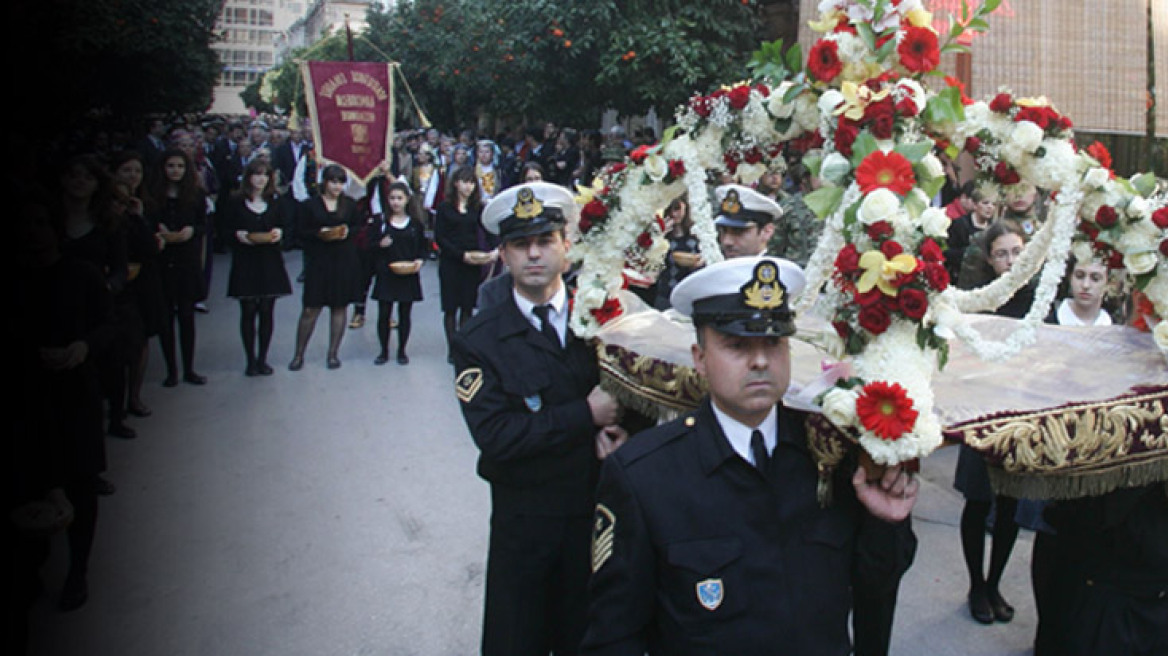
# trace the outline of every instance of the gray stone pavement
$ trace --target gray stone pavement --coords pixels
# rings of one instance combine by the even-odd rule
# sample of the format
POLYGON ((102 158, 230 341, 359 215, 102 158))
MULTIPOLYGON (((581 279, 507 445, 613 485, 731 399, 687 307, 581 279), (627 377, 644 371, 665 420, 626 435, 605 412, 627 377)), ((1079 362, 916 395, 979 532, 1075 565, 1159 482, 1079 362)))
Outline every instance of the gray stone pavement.
MULTIPOLYGON (((46 656, 398 655, 457 656, 477 653, 489 514, 488 488, 474 473, 476 454, 452 393, 452 370, 446 362, 434 264, 424 267, 425 301, 415 306, 410 366, 372 364, 378 341, 372 324, 345 334, 339 371, 326 370, 327 314, 320 319, 302 372, 287 371, 300 304, 298 295, 279 300, 271 361, 277 372, 268 378, 245 378, 236 303, 223 295, 230 258, 218 255, 209 314, 199 315, 196 369, 210 378, 206 387, 161 388, 162 362, 154 345, 144 399, 155 415, 131 421, 140 437, 132 441, 108 439, 109 477, 119 488, 115 495, 102 499, 86 607, 65 615, 55 610, 56 593, 64 577, 65 542, 58 537, 43 574, 47 590, 31 617, 31 653, 46 656)), ((901 656, 1028 655, 1035 623, 1028 571, 1033 534, 1023 531, 1008 569, 1003 593, 1018 609, 1014 622, 985 627, 970 620, 964 600, 967 586, 956 528, 963 500, 950 486, 957 450, 946 447, 926 460, 915 525, 921 543, 916 561, 902 584, 892 652, 901 656)), ((300 272, 300 251, 286 254, 290 275, 300 272)))

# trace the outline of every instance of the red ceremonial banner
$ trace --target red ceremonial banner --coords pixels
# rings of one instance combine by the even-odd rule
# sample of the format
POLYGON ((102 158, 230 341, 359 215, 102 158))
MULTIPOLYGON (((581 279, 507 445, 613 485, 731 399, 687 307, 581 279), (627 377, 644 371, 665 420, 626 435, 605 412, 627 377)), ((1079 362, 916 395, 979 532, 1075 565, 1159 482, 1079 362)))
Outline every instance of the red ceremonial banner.
POLYGON ((390 65, 385 63, 353 62, 306 62, 301 66, 318 157, 345 167, 352 176, 365 183, 374 175, 379 164, 389 156, 393 131, 393 83, 390 65))

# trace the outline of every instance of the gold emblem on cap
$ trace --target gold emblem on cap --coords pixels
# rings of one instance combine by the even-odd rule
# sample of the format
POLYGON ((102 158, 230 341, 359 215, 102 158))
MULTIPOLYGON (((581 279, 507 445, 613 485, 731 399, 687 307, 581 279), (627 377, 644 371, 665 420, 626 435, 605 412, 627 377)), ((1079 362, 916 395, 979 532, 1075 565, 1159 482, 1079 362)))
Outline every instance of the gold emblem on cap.
POLYGON ((529 187, 518 190, 516 203, 513 209, 514 216, 522 220, 529 220, 537 217, 541 215, 543 211, 543 205, 541 201, 535 197, 533 192, 529 187))
POLYGON ((775 309, 782 306, 784 298, 784 290, 778 279, 778 268, 774 263, 765 261, 759 263, 754 270, 752 280, 741 288, 744 304, 750 307, 765 310, 775 309))
POLYGON ((721 212, 728 214, 736 214, 741 211, 742 207, 737 190, 733 189, 728 191, 721 204, 721 212))

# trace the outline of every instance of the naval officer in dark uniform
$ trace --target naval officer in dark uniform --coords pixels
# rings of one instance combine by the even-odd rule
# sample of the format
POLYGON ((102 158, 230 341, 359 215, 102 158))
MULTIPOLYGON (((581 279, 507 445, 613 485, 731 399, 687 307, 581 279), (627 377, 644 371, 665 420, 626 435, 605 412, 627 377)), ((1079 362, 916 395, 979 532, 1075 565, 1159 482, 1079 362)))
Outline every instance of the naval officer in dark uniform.
POLYGON ((475 315, 452 340, 457 393, 468 428, 481 452, 477 473, 491 484, 492 514, 487 570, 482 652, 486 656, 570 655, 577 654, 586 622, 591 520, 600 461, 628 436, 618 425, 620 405, 598 386, 599 372, 593 347, 573 335, 568 326, 569 300, 562 276, 568 265, 564 228, 576 207, 569 191, 549 183, 533 183, 507 189, 489 203, 483 213, 483 228, 501 238, 500 254, 512 274, 513 288, 503 301, 475 315))
POLYGON ((613 655, 798 655, 844 656, 852 652, 848 626, 849 611, 855 607, 856 655, 886 653, 897 584, 911 563, 916 543, 908 519, 919 484, 898 466, 870 479, 863 467, 847 471, 832 481, 834 502, 823 508, 817 500, 817 468, 806 444, 805 415, 779 404, 790 380, 789 336, 796 332, 788 302, 805 284, 801 269, 784 259, 742 257, 711 265, 682 280, 671 296, 673 308, 693 319, 698 339, 692 350, 696 369, 708 382, 709 396, 694 413, 637 435, 605 460, 597 493, 588 627, 582 653, 613 655))

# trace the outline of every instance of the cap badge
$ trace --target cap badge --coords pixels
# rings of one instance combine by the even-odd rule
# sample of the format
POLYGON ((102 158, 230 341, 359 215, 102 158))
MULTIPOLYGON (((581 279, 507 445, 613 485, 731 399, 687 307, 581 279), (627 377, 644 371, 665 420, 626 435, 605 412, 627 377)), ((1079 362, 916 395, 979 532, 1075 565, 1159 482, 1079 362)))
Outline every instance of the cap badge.
POLYGON ((726 214, 736 214, 740 212, 742 208, 737 190, 732 189, 728 191, 721 204, 721 211, 726 214))
POLYGON ((774 263, 765 261, 756 265, 752 280, 740 289, 745 305, 762 310, 774 309, 782 306, 784 299, 784 289, 778 281, 778 268, 774 263))
POLYGON ((537 217, 541 215, 543 211, 543 205, 541 201, 536 198, 532 190, 528 188, 518 190, 516 203, 513 209, 514 215, 521 220, 529 220, 537 217))

